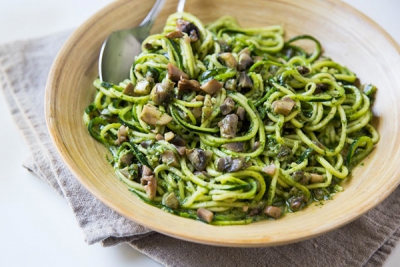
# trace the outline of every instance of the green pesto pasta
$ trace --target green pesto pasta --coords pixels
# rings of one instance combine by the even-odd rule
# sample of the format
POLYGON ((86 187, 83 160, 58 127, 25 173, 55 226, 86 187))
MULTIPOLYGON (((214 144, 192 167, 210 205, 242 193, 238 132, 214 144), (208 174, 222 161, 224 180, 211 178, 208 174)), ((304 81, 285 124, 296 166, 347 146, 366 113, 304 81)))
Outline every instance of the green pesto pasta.
POLYGON ((223 17, 205 27, 193 14, 175 13, 168 18, 162 33, 150 36, 142 43, 142 52, 133 62, 130 78, 116 85, 96 79, 93 85, 97 90, 93 101, 84 112, 84 121, 90 134, 111 151, 110 161, 118 178, 126 184, 130 191, 147 203, 179 216, 200 220, 215 225, 245 224, 266 219, 277 219, 289 212, 297 212, 312 203, 331 199, 338 192, 342 191, 341 182, 348 177, 350 170, 370 153, 380 136, 371 124, 372 116, 371 105, 376 89, 373 85, 361 85, 355 74, 344 66, 322 55, 321 43, 312 36, 303 35, 284 41, 284 29, 280 26, 257 28, 241 28, 233 17, 223 17), (314 44, 314 51, 310 53, 296 44, 301 39, 314 44))

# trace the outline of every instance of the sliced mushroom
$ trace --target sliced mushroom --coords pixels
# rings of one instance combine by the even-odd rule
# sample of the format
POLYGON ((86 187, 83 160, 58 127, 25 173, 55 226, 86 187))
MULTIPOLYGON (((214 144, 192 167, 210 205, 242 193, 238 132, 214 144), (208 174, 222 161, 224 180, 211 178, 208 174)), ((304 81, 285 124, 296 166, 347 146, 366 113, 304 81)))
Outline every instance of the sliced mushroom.
POLYGON ((267 174, 271 176, 273 176, 276 170, 276 166, 274 164, 270 164, 270 165, 263 167, 262 170, 263 171, 267 174))
POLYGON ((278 158, 281 159, 287 156, 291 155, 292 151, 290 148, 284 145, 281 145, 279 151, 277 155, 278 158))
POLYGON ((222 59, 225 66, 232 69, 236 69, 237 65, 237 61, 235 57, 231 54, 233 53, 226 52, 221 54, 218 57, 222 59))
POLYGON ((324 176, 319 174, 313 173, 311 173, 310 176, 310 183, 323 183, 324 181, 324 176))
POLYGON ((310 71, 310 69, 305 66, 301 66, 297 67, 297 72, 298 70, 299 74, 304 75, 308 74, 310 71))
POLYGON ((158 133, 159 134, 156 134, 155 138, 157 139, 155 140, 161 141, 159 140, 164 140, 164 136, 158 133))
POLYGON ((175 135, 173 139, 169 142, 172 144, 178 146, 183 146, 183 148, 186 144, 185 140, 180 136, 179 135, 175 135))
POLYGON ((200 119, 202 115, 202 107, 195 107, 191 109, 191 111, 193 115, 196 119, 200 119))
POLYGON ((258 141, 254 142, 254 143, 252 147, 252 151, 254 151, 258 149, 260 147, 261 143, 258 141))
POLYGON ((288 97, 286 97, 281 100, 277 100, 272 103, 272 107, 275 113, 284 115, 285 116, 289 115, 295 105, 295 101, 288 97))
POLYGON ((210 211, 210 210, 203 208, 199 208, 197 211, 197 215, 199 219, 208 223, 209 223, 213 220, 214 216, 213 212, 210 211))
POLYGON ((163 163, 173 167, 179 167, 179 163, 173 151, 167 150, 165 150, 161 155, 161 159, 163 163))
POLYGON ((250 51, 246 46, 239 54, 239 60, 238 69, 239 71, 243 71, 247 70, 250 66, 252 66, 254 62, 250 55, 250 51))
POLYGON ((282 212, 281 208, 273 206, 268 206, 264 209, 264 213, 273 218, 275 218, 275 219, 280 217, 282 212))
POLYGON ((149 176, 153 175, 153 171, 151 169, 145 165, 143 165, 142 168, 142 176, 149 176))
POLYGON ((243 152, 244 150, 244 143, 242 142, 232 142, 234 143, 229 143, 222 145, 222 147, 230 150, 236 152, 243 152))
POLYGON ((244 108, 239 106, 236 111, 236 115, 238 116, 241 121, 243 121, 245 119, 245 115, 246 113, 244 108))
POLYGON ((238 122, 238 116, 235 114, 230 114, 226 116, 225 115, 224 119, 219 122, 218 125, 220 128, 220 133, 222 137, 227 138, 234 138, 236 135, 237 128, 238 122))
POLYGON ((218 158, 215 162, 215 166, 217 171, 222 172, 226 170, 224 169, 227 169, 230 164, 229 160, 229 158, 231 162, 231 158, 229 157, 225 158, 218 158))
POLYGON ((153 145, 153 140, 145 140, 147 141, 143 141, 139 144, 144 148, 148 148, 152 143, 153 145))
POLYGON ((157 105, 164 105, 170 102, 173 96, 174 90, 174 83, 171 82, 166 79, 164 79, 162 83, 157 83, 153 88, 150 95, 150 99, 157 105))
POLYGON ((144 185, 144 190, 145 188, 146 193, 150 200, 152 200, 155 198, 157 190, 157 183, 156 179, 154 175, 149 175, 151 176, 142 176, 141 180, 141 184, 144 185))
POLYGON ((177 67, 171 63, 168 63, 167 66, 168 77, 171 81, 176 82, 178 82, 181 78, 182 77, 185 79, 189 79, 189 76, 177 67))
POLYGON ((129 153, 127 153, 123 154, 121 157, 120 155, 120 159, 119 159, 121 163, 125 165, 129 165, 133 163, 133 156, 134 158, 133 154, 129 153))
POLYGON ((173 209, 177 209, 178 208, 180 204, 178 199, 174 192, 170 192, 172 193, 166 193, 162 200, 162 203, 167 206, 173 209))
POLYGON ((138 81, 134 89, 134 93, 138 95, 148 95, 150 93, 150 89, 151 90, 149 81, 147 79, 143 79, 138 81))
POLYGON ((118 130, 117 133, 117 140, 115 142, 116 145, 120 145, 124 142, 128 140, 128 127, 121 125, 118 130))
POLYGON ((239 78, 238 87, 239 85, 240 90, 246 89, 249 90, 253 88, 253 83, 251 79, 245 72, 241 72, 239 78))
POLYGON ((220 107, 220 108, 222 115, 226 115, 230 113, 234 110, 235 106, 235 103, 232 98, 228 97, 224 99, 224 101, 220 107))
POLYGON ((222 83, 215 79, 211 79, 200 87, 201 89, 202 90, 208 94, 212 95, 213 94, 219 91, 219 90, 223 88, 222 83))
POLYGON ((236 91, 237 87, 236 79, 229 79, 225 82, 224 87, 227 90, 233 91, 236 91))
POLYGON ((177 30, 172 32, 171 32, 165 35, 166 38, 171 39, 180 38, 184 36, 182 32, 182 31, 177 30))
POLYGON ((244 169, 246 166, 244 157, 240 157, 236 158, 233 158, 230 163, 230 166, 225 170, 228 172, 235 172, 244 169))
POLYGON ((182 76, 179 81, 178 84, 178 90, 180 91, 191 90, 200 91, 201 84, 196 80, 189 80, 185 78, 182 76))
POLYGON ((160 125, 165 125, 172 121, 172 117, 167 114, 162 112, 155 107, 155 106, 148 104, 146 104, 143 108, 139 118, 148 124, 153 126, 160 125))
POLYGON ((211 160, 212 154, 212 152, 203 150, 204 149, 196 148, 195 149, 189 150, 187 152, 187 158, 188 158, 190 162, 197 171, 203 171, 211 160))
POLYGON ((192 23, 188 21, 181 19, 179 19, 176 21, 177 29, 180 31, 185 33, 189 35, 191 42, 196 42, 198 39, 199 35, 199 31, 197 27, 192 23))
POLYGON ((173 145, 176 149, 178 153, 180 156, 184 156, 186 153, 186 148, 185 146, 181 146, 173 145))
POLYGON ((125 87, 122 93, 126 95, 133 96, 134 96, 134 85, 132 83, 128 83, 125 87))
POLYGON ((304 197, 302 196, 297 196, 295 197, 291 197, 289 200, 289 204, 290 208, 292 211, 296 211, 300 210, 303 206, 304 197))
POLYGON ((175 136, 175 134, 171 131, 164 134, 164 140, 168 142, 172 140, 175 136))

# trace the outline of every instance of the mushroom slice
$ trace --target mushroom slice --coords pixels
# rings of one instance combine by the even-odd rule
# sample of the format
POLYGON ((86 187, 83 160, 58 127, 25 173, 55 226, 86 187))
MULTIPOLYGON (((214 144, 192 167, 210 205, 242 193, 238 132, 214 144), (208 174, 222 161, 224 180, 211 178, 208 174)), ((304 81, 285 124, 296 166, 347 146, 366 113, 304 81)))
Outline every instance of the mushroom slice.
POLYGON ((313 173, 311 173, 310 176, 310 183, 322 183, 324 180, 324 176, 319 174, 313 173))
POLYGON ((263 171, 267 174, 271 176, 273 176, 275 172, 276 168, 277 167, 273 164, 266 166, 262 168, 262 172, 263 171))
POLYGON ((237 64, 237 60, 236 59, 232 54, 233 53, 226 52, 219 55, 219 56, 224 62, 227 67, 232 69, 236 69, 237 64))
POLYGON ((277 100, 272 103, 272 107, 275 113, 284 115, 285 116, 289 115, 291 111, 295 105, 295 101, 288 97, 286 97, 280 100, 277 100))
POLYGON ((193 166, 197 171, 203 171, 206 167, 210 161, 212 156, 212 152, 203 150, 204 149, 196 148, 195 149, 189 150, 187 152, 187 157, 193 166))
POLYGON ((220 128, 220 133, 222 137, 227 138, 234 138, 236 135, 237 128, 238 122, 238 116, 235 114, 230 114, 226 116, 225 117, 225 118, 218 123, 218 125, 220 128))
POLYGON ((245 72, 241 72, 240 75, 238 84, 240 89, 252 89, 253 87, 253 83, 251 79, 245 72))
POLYGON ((243 121, 245 119, 245 115, 246 113, 244 108, 239 106, 237 109, 236 114, 239 118, 239 119, 243 121))
POLYGON ((199 219, 208 223, 209 223, 213 220, 214 216, 213 212, 210 211, 210 210, 203 208, 199 208, 197 211, 197 215, 199 219))
POLYGON ((196 80, 189 80, 185 78, 182 76, 179 81, 178 84, 178 91, 192 90, 199 91, 200 91, 200 87, 201 87, 200 83, 196 80))
POLYGON ((276 218, 280 217, 282 212, 281 208, 273 206, 268 206, 264 209, 264 213, 271 217, 276 219, 276 218))
POLYGON ((167 66, 168 78, 173 81, 176 82, 178 82, 181 78, 182 77, 186 79, 189 79, 189 76, 177 67, 171 63, 168 63, 167 66))
POLYGON ((169 193, 165 194, 162 200, 162 203, 167 206, 173 209, 177 209, 178 208, 180 204, 178 199, 174 192, 169 193))
POLYGON ((154 175, 149 175, 151 176, 142 176, 141 181, 142 185, 144 185, 144 188, 150 200, 152 200, 155 198, 157 190, 157 183, 156 179, 154 175))
POLYGON ((165 150, 161 155, 161 159, 163 163, 173 167, 179 167, 179 163, 173 151, 167 150, 165 150))
POLYGON ((133 96, 134 96, 134 85, 132 83, 128 83, 125 87, 122 93, 126 95, 133 96))
POLYGON ((174 88, 174 83, 173 83, 166 79, 164 79, 162 83, 157 83, 153 88, 151 91, 150 97, 153 102, 157 105, 162 105, 166 104, 170 102, 173 96, 174 88))
POLYGON ((215 79, 211 79, 200 87, 200 89, 201 89, 208 94, 212 95, 213 94, 217 92, 221 89, 222 89, 223 85, 219 81, 215 79))
POLYGON ((226 115, 232 112, 235 107, 235 103, 232 98, 228 97, 224 99, 224 101, 220 107, 220 108, 222 115, 226 115))
POLYGON ((242 142, 232 142, 234 143, 229 143, 222 145, 222 147, 230 150, 236 152, 243 152, 244 150, 244 143, 242 142))
POLYGON ((243 71, 249 68, 254 62, 250 55, 250 51, 246 46, 239 54, 239 60, 238 69, 239 71, 243 71))
POLYGON ((165 125, 172 121, 172 117, 167 114, 162 112, 155 107, 155 106, 148 104, 146 104, 143 108, 139 118, 148 124, 154 126, 161 125, 165 125))
POLYGON ((121 125, 118 130, 117 133, 117 140, 115 142, 116 145, 120 145, 124 142, 128 140, 128 127, 121 125))
POLYGON ((180 38, 184 36, 182 32, 182 31, 177 30, 172 32, 171 32, 165 35, 166 38, 171 39, 180 38))

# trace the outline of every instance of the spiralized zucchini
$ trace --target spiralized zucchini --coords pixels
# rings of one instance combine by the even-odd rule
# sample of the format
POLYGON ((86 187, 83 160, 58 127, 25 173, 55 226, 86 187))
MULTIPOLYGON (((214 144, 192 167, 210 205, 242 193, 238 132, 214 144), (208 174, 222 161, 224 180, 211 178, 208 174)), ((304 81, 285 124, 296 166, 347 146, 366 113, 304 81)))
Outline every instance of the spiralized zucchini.
POLYGON ((205 27, 193 14, 177 13, 168 17, 163 33, 150 36, 142 43, 142 53, 137 56, 132 66, 131 77, 119 84, 112 84, 95 79, 94 85, 97 90, 93 103, 85 110, 84 119, 90 133, 94 138, 108 147, 112 154, 110 160, 119 179, 126 183, 130 190, 147 203, 179 216, 200 220, 217 225, 245 224, 266 219, 276 219, 288 212, 299 211, 311 203, 330 199, 343 188, 339 184, 349 176, 349 170, 369 154, 379 139, 379 135, 371 123, 372 116, 371 105, 376 88, 372 85, 361 86, 355 74, 344 66, 322 55, 321 43, 312 36, 304 35, 284 41, 284 29, 280 26, 260 28, 241 28, 233 17, 223 17, 205 27), (313 44, 314 50, 310 53, 295 43, 301 40, 313 44))

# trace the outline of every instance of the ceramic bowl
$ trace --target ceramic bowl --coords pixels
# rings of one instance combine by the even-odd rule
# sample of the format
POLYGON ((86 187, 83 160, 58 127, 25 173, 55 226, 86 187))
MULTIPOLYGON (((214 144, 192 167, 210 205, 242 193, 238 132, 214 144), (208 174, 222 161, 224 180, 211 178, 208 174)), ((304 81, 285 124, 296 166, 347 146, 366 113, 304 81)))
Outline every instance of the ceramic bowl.
MULTIPOLYGON (((336 195, 332 201, 327 201, 322 205, 312 205, 299 212, 285 215, 279 220, 269 220, 242 226, 214 226, 170 214, 144 203, 129 191, 126 185, 117 179, 111 166, 106 161, 107 150, 89 135, 82 119, 83 112, 87 105, 92 102, 95 90, 91 83, 98 75, 98 58, 101 44, 112 31, 138 25, 151 8, 153 1, 125 0, 114 2, 90 18, 73 33, 60 52, 49 75, 46 93, 46 119, 53 141, 66 165, 87 190, 109 207, 124 216, 151 229, 173 237, 199 243, 224 246, 238 246, 242 247, 279 245, 298 241, 317 236, 344 225, 357 218, 383 201, 399 184, 400 173, 398 165, 400 161, 400 46, 376 24, 361 13, 340 1, 330 0, 268 0, 237 1, 225 0, 188 0, 184 11, 192 13, 205 23, 210 22, 224 15, 234 15, 242 26, 265 26, 279 24, 284 26, 286 31, 285 39, 301 34, 309 34, 319 39, 322 44, 326 55, 355 71, 362 83, 374 83, 379 89, 372 109, 376 117, 374 122, 381 136, 381 140, 368 158, 363 161, 363 165, 354 170, 351 177, 344 183, 344 191, 336 195)), ((161 31, 168 15, 176 11, 177 1, 168 1, 151 30, 155 33, 161 31)))

